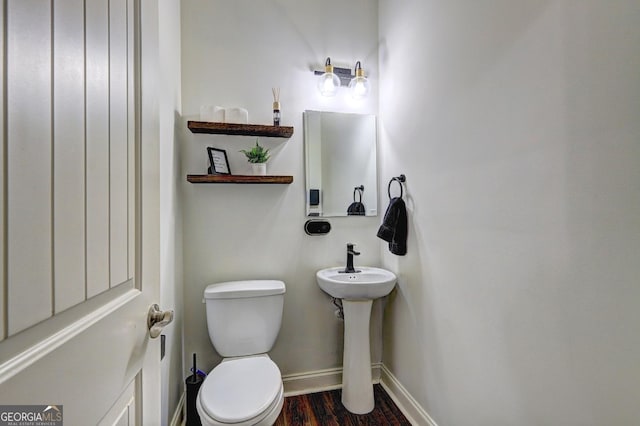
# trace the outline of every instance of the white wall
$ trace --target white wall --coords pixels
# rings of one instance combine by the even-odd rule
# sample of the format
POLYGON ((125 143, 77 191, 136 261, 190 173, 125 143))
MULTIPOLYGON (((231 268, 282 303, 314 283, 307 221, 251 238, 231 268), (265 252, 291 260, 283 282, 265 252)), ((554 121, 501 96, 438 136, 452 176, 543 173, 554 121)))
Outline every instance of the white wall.
POLYGON ((181 106, 180 22, 180 0, 163 0, 158 2, 159 24, 160 86, 164 89, 158 94, 159 106, 160 138, 160 212, 161 298, 160 303, 161 309, 174 309, 174 322, 163 330, 166 340, 166 353, 161 365, 162 371, 162 425, 169 424, 181 397, 187 372, 183 367, 182 348, 183 307, 182 224, 181 206, 178 191, 183 178, 180 172, 178 134, 178 128, 182 123, 179 117, 181 106))
POLYGON ((311 70, 321 69, 328 55, 336 66, 352 67, 358 59, 377 85, 377 3, 365 0, 311 2, 312 1, 182 0, 182 70, 183 120, 181 137, 182 175, 205 173, 207 165, 206 146, 226 149, 232 171, 237 174, 248 174, 249 167, 239 150, 253 146, 255 138, 218 135, 193 135, 186 130, 186 119, 197 119, 201 104, 244 107, 248 109, 250 123, 272 123, 272 86, 281 87, 282 124, 295 126, 291 140, 261 138, 261 143, 272 150, 273 156, 268 165, 270 174, 294 175, 292 185, 194 185, 183 180, 181 188, 184 217, 184 256, 185 354, 188 359, 196 351, 203 369, 210 369, 218 360, 208 337, 202 295, 207 284, 222 281, 255 278, 283 279, 287 287, 282 330, 271 355, 284 375, 340 366, 342 362, 342 324, 334 316, 334 307, 315 282, 315 272, 324 267, 345 264, 347 242, 357 243, 361 254, 356 263, 376 265, 380 264, 380 252, 375 234, 380 217, 330 219, 333 229, 326 237, 311 237, 304 234, 305 202, 302 112, 306 109, 377 113, 377 92, 361 105, 350 104, 342 94, 332 100, 321 100, 315 89, 316 79, 311 70))
POLYGON ((384 266, 399 272, 399 291, 386 312, 383 362, 440 425, 631 425, 640 423, 640 382, 638 325, 640 321, 640 88, 640 2, 633 0, 441 2, 443 1, 380 1, 380 114, 382 122, 382 179, 406 172, 410 222, 408 253, 403 259, 384 254, 384 266))

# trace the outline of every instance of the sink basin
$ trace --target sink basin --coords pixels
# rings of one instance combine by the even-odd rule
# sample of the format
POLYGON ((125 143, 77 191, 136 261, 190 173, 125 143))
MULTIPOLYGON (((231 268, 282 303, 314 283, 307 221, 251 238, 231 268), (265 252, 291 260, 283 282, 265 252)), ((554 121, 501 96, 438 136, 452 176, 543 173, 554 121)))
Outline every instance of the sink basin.
POLYGON ((395 274, 384 269, 372 267, 355 267, 360 272, 352 273, 343 273, 344 267, 334 267, 318 271, 316 275, 317 281, 321 289, 333 297, 348 300, 363 300, 380 298, 389 294, 394 287, 397 279, 395 274))

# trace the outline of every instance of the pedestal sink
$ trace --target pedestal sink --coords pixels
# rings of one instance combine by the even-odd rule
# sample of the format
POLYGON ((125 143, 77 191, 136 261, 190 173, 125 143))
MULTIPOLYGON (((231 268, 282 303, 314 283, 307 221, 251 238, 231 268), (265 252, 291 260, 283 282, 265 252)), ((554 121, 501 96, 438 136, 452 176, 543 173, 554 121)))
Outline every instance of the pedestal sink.
POLYGON ((370 345, 369 334, 371 309, 373 300, 388 295, 394 287, 398 278, 391 272, 380 268, 370 267, 359 267, 355 269, 359 272, 347 273, 343 272, 345 267, 334 267, 318 271, 316 275, 317 281, 321 289, 333 297, 341 299, 343 304, 345 328, 344 340, 342 403, 350 412, 357 414, 365 414, 372 411, 374 406, 373 386, 371 372, 370 345))

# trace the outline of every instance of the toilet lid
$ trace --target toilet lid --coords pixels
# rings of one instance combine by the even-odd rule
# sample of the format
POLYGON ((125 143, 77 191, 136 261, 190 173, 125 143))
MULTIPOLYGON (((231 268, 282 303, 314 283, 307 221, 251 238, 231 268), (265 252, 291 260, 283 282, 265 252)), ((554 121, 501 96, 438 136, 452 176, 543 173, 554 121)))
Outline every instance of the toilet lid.
POLYGON ((226 360, 214 368, 204 381, 199 392, 200 403, 205 411, 213 418, 224 423, 236 423, 248 420, 259 415, 267 409, 278 395, 282 384, 281 374, 277 366, 270 358, 263 356, 226 360))

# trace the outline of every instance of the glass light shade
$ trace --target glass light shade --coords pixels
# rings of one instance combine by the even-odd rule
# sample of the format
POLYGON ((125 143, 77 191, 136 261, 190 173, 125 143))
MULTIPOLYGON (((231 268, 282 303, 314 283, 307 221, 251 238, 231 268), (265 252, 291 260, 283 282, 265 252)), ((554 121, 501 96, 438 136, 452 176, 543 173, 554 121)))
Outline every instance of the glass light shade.
POLYGON ((329 97, 335 96, 340 85, 340 80, 337 75, 332 72, 326 72, 320 76, 318 80, 317 87, 322 96, 329 97))
POLYGON ((353 98, 358 99, 362 99, 367 97, 370 91, 370 84, 367 78, 363 76, 357 76, 351 80, 348 86, 351 92, 353 98))

